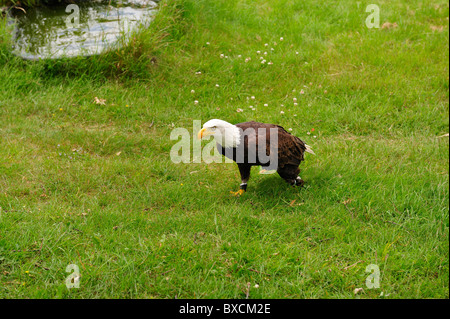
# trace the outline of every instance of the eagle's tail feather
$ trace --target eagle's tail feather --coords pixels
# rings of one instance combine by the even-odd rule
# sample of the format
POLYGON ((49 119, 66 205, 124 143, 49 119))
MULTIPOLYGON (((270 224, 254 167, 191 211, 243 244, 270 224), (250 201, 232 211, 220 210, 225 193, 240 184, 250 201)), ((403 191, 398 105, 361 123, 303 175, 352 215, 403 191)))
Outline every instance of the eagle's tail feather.
POLYGON ((306 148, 306 152, 311 153, 311 154, 316 155, 309 145, 305 144, 306 148))

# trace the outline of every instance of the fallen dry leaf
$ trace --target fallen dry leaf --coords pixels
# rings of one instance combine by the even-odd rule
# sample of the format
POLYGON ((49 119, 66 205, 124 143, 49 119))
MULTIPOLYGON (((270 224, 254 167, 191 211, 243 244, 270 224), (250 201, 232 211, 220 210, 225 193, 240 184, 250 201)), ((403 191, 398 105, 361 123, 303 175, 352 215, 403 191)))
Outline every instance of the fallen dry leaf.
POLYGON ((353 200, 354 199, 350 199, 350 198, 342 202, 344 205, 351 203, 353 200))
POLYGON ((381 28, 384 29, 397 28, 398 26, 398 25, 395 21, 394 23, 386 22, 385 22, 382 26, 381 28))
POLYGON ((437 26, 431 25, 430 28, 434 31, 442 32, 444 30, 444 26, 437 26))
POLYGON ((104 99, 99 99, 98 97, 94 97, 94 103, 100 105, 98 104, 103 105, 105 105, 106 100, 104 99))

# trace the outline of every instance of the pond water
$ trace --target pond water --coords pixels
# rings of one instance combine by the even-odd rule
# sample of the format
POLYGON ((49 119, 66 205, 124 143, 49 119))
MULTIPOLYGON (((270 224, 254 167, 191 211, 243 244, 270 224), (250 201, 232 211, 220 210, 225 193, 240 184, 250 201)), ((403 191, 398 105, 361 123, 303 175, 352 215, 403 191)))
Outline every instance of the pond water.
POLYGON ((84 1, 70 5, 64 4, 31 8, 27 8, 25 12, 14 9, 14 13, 9 15, 9 22, 14 24, 13 39, 13 53, 26 59, 31 60, 93 55, 98 54, 117 44, 119 39, 126 39, 130 31, 142 25, 145 27, 151 20, 157 9, 157 1, 143 0, 108 0, 104 1, 99 0, 95 1, 84 1))

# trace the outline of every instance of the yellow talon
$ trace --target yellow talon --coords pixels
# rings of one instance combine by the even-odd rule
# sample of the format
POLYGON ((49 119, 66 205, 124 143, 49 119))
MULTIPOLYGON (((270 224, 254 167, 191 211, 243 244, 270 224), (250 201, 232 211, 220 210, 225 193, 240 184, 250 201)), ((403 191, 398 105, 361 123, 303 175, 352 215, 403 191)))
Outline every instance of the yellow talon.
POLYGON ((231 191, 229 192, 235 196, 240 196, 245 193, 245 190, 241 189, 240 189, 236 192, 231 191))

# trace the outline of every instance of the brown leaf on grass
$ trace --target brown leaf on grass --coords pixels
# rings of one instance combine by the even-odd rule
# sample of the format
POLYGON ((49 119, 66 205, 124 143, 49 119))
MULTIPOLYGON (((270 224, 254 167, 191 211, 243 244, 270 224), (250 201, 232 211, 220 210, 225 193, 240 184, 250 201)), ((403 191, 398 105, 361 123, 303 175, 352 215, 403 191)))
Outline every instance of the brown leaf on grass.
POLYGON ((94 97, 94 103, 98 105, 105 105, 106 99, 101 99, 97 97, 94 97))
POLYGON ((394 23, 389 22, 385 22, 382 26, 381 28, 383 29, 387 29, 396 28, 398 27, 398 25, 395 21, 394 23))
POLYGON ((346 205, 352 202, 354 200, 350 198, 348 199, 343 201, 342 203, 345 205, 346 205))
POLYGON ((431 25, 430 28, 434 31, 442 32, 444 30, 444 26, 437 26, 431 25))
POLYGON ((292 200, 288 206, 290 207, 299 206, 303 205, 305 203, 299 203, 295 204, 296 200, 295 198, 294 200, 292 200))

